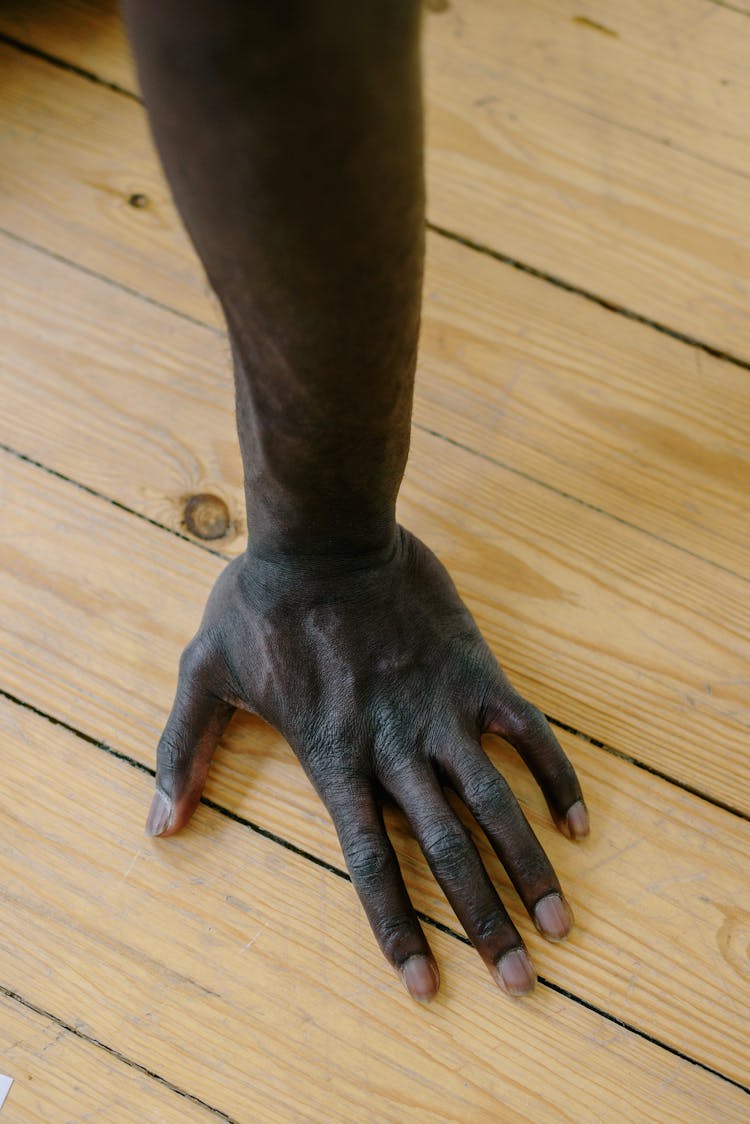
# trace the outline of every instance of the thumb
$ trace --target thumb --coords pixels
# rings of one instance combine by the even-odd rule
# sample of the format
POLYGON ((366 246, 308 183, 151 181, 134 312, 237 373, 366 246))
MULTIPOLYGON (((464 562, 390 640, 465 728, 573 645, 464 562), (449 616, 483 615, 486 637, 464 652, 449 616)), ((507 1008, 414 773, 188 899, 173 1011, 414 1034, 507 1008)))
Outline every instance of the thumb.
POLYGON ((215 749, 234 712, 234 707, 213 694, 206 681, 211 674, 205 660, 196 659, 191 645, 183 653, 174 703, 157 748, 156 789, 146 823, 146 833, 151 836, 167 836, 176 833, 188 822, 200 800, 215 749))

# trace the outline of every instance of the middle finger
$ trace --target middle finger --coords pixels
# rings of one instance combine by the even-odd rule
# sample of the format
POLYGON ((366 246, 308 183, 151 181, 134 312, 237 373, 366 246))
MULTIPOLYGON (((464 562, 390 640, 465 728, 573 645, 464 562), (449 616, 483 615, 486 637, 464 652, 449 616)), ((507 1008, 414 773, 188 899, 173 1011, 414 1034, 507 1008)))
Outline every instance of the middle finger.
POLYGON ((536 976, 521 938, 509 917, 492 884, 471 838, 446 801, 435 775, 428 770, 401 773, 397 784, 390 793, 403 810, 430 866, 463 927, 498 984, 511 995, 521 995, 533 990, 536 976))
POLYGON ((538 929, 548 940, 559 941, 566 937, 573 923, 572 912, 562 892, 559 881, 550 862, 509 786, 478 744, 465 742, 454 747, 442 765, 448 782, 481 826, 538 929))

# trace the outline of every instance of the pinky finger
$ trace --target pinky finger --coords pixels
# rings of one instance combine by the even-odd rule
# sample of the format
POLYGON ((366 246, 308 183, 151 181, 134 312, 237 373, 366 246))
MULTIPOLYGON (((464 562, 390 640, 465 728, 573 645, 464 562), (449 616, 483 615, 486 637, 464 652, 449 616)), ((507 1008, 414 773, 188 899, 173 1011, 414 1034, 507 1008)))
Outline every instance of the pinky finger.
POLYGON ((499 684, 487 709, 483 732, 498 734, 516 749, 532 773, 543 793, 551 813, 560 830, 569 838, 579 839, 589 835, 589 817, 577 776, 573 767, 543 713, 534 705, 523 698, 506 681, 499 684))

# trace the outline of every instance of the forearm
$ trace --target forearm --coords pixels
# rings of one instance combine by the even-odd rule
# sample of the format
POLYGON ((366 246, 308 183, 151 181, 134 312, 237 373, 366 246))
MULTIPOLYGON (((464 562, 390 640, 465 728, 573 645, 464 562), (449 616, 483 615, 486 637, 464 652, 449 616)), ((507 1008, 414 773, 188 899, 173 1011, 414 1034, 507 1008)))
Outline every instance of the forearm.
POLYGON ((245 464, 250 548, 226 567, 213 589, 199 629, 183 655, 174 706, 159 744, 156 788, 147 826, 150 835, 172 834, 184 826, 199 803, 212 753, 236 706, 260 715, 287 738, 329 809, 354 883, 382 950, 416 1000, 429 1000, 438 989, 438 971, 385 830, 379 802, 385 792, 400 804, 460 921, 500 987, 517 996, 534 987, 534 968, 471 839, 441 792, 447 783, 480 823, 540 932, 556 941, 568 934, 573 920, 554 871, 508 788, 480 749, 483 732, 501 734, 521 752, 542 787, 555 820, 570 837, 585 836, 589 825, 577 778, 541 712, 517 695, 501 671, 444 568, 424 545, 406 530, 396 538, 395 501, 407 454, 420 299, 423 225, 422 143, 418 53, 419 0, 318 0, 284 5, 278 0, 127 1, 127 6, 154 132, 179 206, 226 314, 235 363, 239 430, 245 464), (302 556, 294 565, 276 566, 279 554, 302 556))
POLYGON ((291 5, 127 0, 126 8, 154 133, 178 206, 225 312, 231 339, 237 387, 237 419, 245 473, 250 544, 255 552, 350 553, 387 547, 393 535, 395 502, 407 455, 421 292, 424 205, 419 50, 419 4, 411 0, 313 1, 291 5))

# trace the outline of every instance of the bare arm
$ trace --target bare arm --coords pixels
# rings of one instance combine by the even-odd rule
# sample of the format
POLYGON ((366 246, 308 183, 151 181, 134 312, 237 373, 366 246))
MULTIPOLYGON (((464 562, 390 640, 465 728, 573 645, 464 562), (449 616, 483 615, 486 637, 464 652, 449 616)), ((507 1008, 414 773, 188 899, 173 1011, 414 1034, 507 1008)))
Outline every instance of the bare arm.
POLYGON ((183 657, 177 698, 160 744, 157 783, 148 829, 166 835, 183 827, 200 798, 213 749, 236 706, 261 714, 286 736, 332 814, 352 877, 381 946, 416 998, 429 998, 438 987, 437 968, 408 897, 381 819, 380 798, 387 793, 401 805, 460 919, 499 984, 516 994, 533 987, 533 968, 471 841, 444 798, 443 785, 454 788, 483 826, 540 929, 554 939, 565 935, 571 922, 556 876, 513 797, 480 748, 481 733, 492 729, 516 745, 539 780, 557 823, 574 838, 589 830, 577 780, 544 718, 509 686, 446 572, 429 550, 395 522, 395 504, 408 450, 421 295, 424 213, 418 4, 410 0, 310 0, 294 3, 127 0, 125 6, 154 134, 180 210, 225 312, 234 357, 238 428, 244 464, 249 538, 247 552, 228 566, 211 595, 200 630, 183 657))

